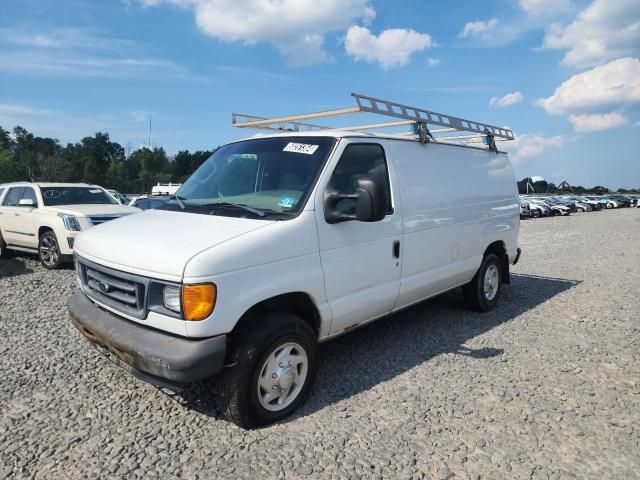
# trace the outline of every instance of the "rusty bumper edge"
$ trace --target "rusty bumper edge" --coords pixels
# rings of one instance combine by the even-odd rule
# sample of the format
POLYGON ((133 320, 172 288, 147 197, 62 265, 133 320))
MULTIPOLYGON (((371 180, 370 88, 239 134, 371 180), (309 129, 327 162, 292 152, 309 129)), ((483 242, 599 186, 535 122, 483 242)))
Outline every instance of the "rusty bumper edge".
POLYGON ((78 291, 68 299, 68 309, 71 322, 89 341, 107 348, 125 363, 136 370, 175 382, 191 382, 212 376, 222 370, 226 351, 226 335, 203 339, 188 339, 171 335, 130 321, 103 310, 91 302, 82 292, 78 291))

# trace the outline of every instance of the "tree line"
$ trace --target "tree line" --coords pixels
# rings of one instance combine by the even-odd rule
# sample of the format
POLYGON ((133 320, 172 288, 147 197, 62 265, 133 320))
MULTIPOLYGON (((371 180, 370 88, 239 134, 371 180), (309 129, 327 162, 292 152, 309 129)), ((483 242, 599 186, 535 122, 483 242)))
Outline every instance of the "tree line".
MULTIPOLYGON (((520 194, 533 193, 571 193, 580 195, 585 194, 600 194, 613 193, 613 190, 608 189, 607 187, 599 186, 588 187, 578 186, 573 186, 565 184, 558 185, 558 186, 551 182, 544 180, 533 181, 529 176, 517 182, 518 190, 520 194)), ((616 191, 619 193, 640 193, 640 189, 628 189, 620 188, 616 191)))
POLYGON ((190 152, 186 150, 180 151, 173 157, 169 157, 162 147, 142 147, 128 154, 120 144, 111 140, 108 133, 98 132, 93 136, 84 137, 79 143, 69 143, 64 147, 57 139, 36 136, 20 126, 16 126, 11 133, 0 126, 0 183, 16 181, 84 182, 115 189, 122 192, 147 192, 158 182, 171 182, 182 183, 216 150, 190 152))

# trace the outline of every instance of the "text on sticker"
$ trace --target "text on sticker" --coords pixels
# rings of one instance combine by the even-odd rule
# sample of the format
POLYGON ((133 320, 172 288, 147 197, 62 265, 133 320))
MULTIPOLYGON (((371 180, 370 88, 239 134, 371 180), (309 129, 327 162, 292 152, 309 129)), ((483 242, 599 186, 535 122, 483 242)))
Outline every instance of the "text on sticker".
POLYGON ((290 152, 301 153, 310 155, 314 153, 320 145, 307 144, 290 142, 284 147, 283 151, 290 152))

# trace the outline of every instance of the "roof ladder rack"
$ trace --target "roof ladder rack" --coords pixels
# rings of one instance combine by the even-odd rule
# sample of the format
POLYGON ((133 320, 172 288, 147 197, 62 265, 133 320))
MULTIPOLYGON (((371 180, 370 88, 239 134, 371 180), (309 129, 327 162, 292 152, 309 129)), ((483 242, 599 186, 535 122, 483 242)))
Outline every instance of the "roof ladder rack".
POLYGON ((496 151, 495 142, 514 140, 513 130, 427 110, 373 97, 352 93, 356 103, 353 107, 271 118, 232 113, 232 125, 239 128, 254 128, 267 130, 300 132, 333 130, 352 131, 363 131, 411 125, 413 134, 419 135, 422 141, 446 141, 467 144, 482 143, 496 151), (321 119, 349 115, 357 113, 369 113, 400 119, 395 121, 338 127, 334 127, 305 123, 308 120, 321 119), (457 135, 438 136, 440 133, 470 132, 474 135, 457 135), (429 126, 443 127, 429 130, 429 126))

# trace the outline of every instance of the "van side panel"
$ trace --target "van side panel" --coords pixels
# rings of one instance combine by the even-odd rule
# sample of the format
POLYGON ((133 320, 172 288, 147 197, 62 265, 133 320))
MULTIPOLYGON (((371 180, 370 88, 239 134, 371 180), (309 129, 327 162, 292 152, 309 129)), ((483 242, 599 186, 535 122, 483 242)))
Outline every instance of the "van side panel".
POLYGON ((400 295, 395 308, 399 308, 468 282, 479 268, 484 251, 493 241, 502 241, 511 259, 515 256, 519 223, 519 204, 515 177, 507 155, 480 149, 432 143, 425 145, 414 142, 394 142, 392 158, 397 173, 404 225, 403 260, 400 295))

